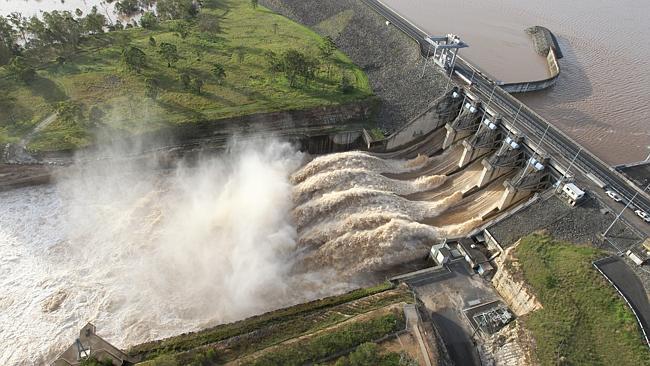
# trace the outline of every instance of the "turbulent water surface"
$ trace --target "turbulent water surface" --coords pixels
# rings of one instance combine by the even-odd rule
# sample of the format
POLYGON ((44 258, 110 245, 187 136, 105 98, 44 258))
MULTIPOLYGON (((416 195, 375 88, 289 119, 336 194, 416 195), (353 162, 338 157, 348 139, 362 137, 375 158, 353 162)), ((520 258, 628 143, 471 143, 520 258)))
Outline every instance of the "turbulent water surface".
POLYGON ((228 321, 340 291, 362 284, 367 275, 425 257, 432 243, 443 236, 464 234, 482 222, 479 215, 495 206, 498 196, 481 199, 463 198, 463 193, 477 183, 480 172, 472 168, 449 176, 432 171, 443 160, 458 161, 460 154, 443 154, 435 158, 420 156, 412 160, 384 159, 359 151, 322 156, 304 164, 305 157, 288 144, 275 141, 234 142, 225 154, 163 171, 151 168, 152 162, 131 163, 120 160, 103 160, 61 176, 54 185, 0 192, 0 343, 7 346, 0 351, 0 364, 26 365, 48 361, 73 341, 77 330, 89 320, 96 324, 101 335, 120 347, 228 321), (464 208, 441 226, 426 225, 454 207, 464 208), (420 193, 421 199, 407 198, 420 193))
POLYGON ((293 302, 311 295, 304 285, 299 296, 287 277, 296 243, 296 233, 290 216, 292 187, 287 177, 302 162, 302 156, 288 144, 270 142, 261 147, 236 143, 228 154, 220 158, 205 159, 197 167, 176 169, 163 175, 139 165, 102 163, 61 179, 56 185, 22 189, 0 193, 0 342, 5 346, 0 352, 0 364, 40 364, 74 339, 74 335, 85 322, 94 321, 103 335, 120 346, 173 334, 208 324, 236 319, 293 302))

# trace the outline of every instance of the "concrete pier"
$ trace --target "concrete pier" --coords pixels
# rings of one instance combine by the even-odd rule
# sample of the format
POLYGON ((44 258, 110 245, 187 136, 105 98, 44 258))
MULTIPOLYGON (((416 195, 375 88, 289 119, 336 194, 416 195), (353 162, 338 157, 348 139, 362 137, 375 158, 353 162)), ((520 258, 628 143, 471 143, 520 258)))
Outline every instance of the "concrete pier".
POLYGON ((480 108, 480 102, 476 102, 466 101, 466 102, 457 118, 452 122, 446 124, 447 134, 443 145, 443 149, 446 149, 454 143, 467 137, 476 132, 480 123, 482 115, 482 112, 480 108))
POLYGON ((523 139, 520 137, 507 137, 502 143, 502 145, 497 152, 488 158, 483 160, 482 164, 484 167, 479 180, 478 187, 481 188, 486 186, 493 181, 498 178, 513 171, 515 169, 523 165, 525 157, 520 147, 523 139))
POLYGON ((538 159, 533 157, 529 159, 526 165, 512 178, 504 182, 505 191, 498 205, 498 210, 501 211, 537 192, 541 191, 548 187, 550 183, 550 173, 546 166, 548 162, 549 158, 538 159))
POLYGON ((502 134, 501 130, 497 128, 500 123, 500 118, 486 117, 481 123, 476 133, 462 142, 464 149, 463 153, 459 162, 459 167, 463 168, 472 162, 496 149, 499 145, 502 139, 502 134))

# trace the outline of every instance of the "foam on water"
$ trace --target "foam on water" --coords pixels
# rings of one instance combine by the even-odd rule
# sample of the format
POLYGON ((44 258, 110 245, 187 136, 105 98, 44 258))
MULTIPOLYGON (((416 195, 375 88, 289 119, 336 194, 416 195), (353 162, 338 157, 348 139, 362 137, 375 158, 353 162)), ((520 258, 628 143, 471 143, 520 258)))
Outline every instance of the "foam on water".
POLYGON ((130 176, 120 173, 123 167, 102 166, 96 170, 84 171, 53 186, 30 188, 0 193, 0 341, 0 363, 4 365, 44 364, 73 341, 79 328, 89 321, 94 321, 103 336, 120 347, 258 313, 292 303, 311 295, 296 290, 287 278, 296 239, 296 232, 290 218, 292 187, 288 181, 289 174, 299 166, 302 157, 287 144, 265 142, 264 147, 239 146, 226 157, 202 162, 198 167, 180 169, 165 177, 143 173, 130 176))
POLYGON ((294 203, 301 204, 309 200, 328 192, 345 190, 355 187, 362 187, 391 192, 400 195, 404 195, 426 190, 433 189, 444 183, 446 176, 442 175, 424 176, 412 181, 396 180, 388 178, 375 171, 367 169, 358 169, 344 168, 333 170, 323 171, 311 176, 300 183, 294 188, 294 203))
POLYGON ((380 173, 384 172, 401 173, 414 170, 426 164, 427 160, 418 157, 412 160, 383 159, 365 152, 356 151, 346 152, 326 155, 318 157, 307 164, 291 176, 292 183, 296 184, 300 183, 309 177, 325 170, 332 170, 348 168, 372 170, 380 173))

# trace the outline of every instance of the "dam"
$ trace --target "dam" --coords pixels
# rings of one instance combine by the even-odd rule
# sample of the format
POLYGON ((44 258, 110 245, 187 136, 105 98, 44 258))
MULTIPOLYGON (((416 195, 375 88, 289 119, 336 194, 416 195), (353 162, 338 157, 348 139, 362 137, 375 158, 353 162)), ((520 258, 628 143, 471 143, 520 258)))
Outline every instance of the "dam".
MULTIPOLYGON (((17 320, 22 326, 4 332, 2 338, 16 346, 7 362, 45 363, 77 335, 76 323, 101 318, 102 335, 120 347, 185 332, 339 292, 364 284, 367 274, 384 274, 406 263, 421 261, 428 253, 432 243, 444 238, 464 237, 499 218, 576 171, 595 176, 631 198, 639 191, 608 169, 606 165, 519 103, 475 66, 460 57, 451 68, 435 69, 432 64, 424 72, 448 72, 453 78, 444 93, 408 123, 384 139, 374 139, 368 130, 305 136, 310 130, 296 125, 296 135, 287 134, 277 141, 256 130, 265 140, 239 139, 226 144, 224 135, 217 138, 226 151, 216 157, 198 157, 195 162, 158 166, 156 162, 105 161, 51 185, 0 193, 3 219, 2 244, 9 255, 1 259, 4 273, 21 273, 3 284, 10 295, 1 300, 3 315, 17 320), (287 144, 285 138, 299 143, 287 144)), ((390 21, 419 42, 431 36, 418 33, 387 12, 390 21)), ((274 128, 284 131, 282 122, 274 128)))

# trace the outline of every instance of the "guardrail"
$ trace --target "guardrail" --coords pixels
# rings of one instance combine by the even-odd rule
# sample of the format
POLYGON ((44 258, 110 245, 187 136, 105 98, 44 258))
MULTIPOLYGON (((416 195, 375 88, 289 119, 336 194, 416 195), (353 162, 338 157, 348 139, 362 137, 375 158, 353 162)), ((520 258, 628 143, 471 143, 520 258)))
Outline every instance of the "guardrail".
POLYGON ((650 341, 647 333, 641 321, 635 308, 624 294, 614 282, 598 267, 597 263, 599 263, 612 260, 612 257, 607 257, 602 259, 592 262, 593 265, 602 276, 615 288, 618 293, 623 299, 632 311, 641 330, 643 336, 647 346, 650 348, 650 341))
MULTIPOLYGON (((558 159, 565 159, 567 163, 573 156, 577 156, 573 165, 585 175, 592 174, 609 186, 616 190, 625 198, 629 200, 636 195, 635 206, 650 213, 650 196, 632 182, 565 134, 504 90, 494 82, 494 78, 458 55, 456 63, 456 68, 471 74, 472 87, 490 99, 490 103, 501 105, 505 116, 513 117, 515 111, 517 111, 517 121, 529 131, 535 137, 541 136, 546 132, 544 149, 551 153, 556 152, 560 156, 552 155, 552 162, 559 164, 558 159)), ((426 33, 415 25, 395 12, 389 7, 377 0, 361 0, 388 20, 391 24, 416 41, 422 53, 426 33)))

